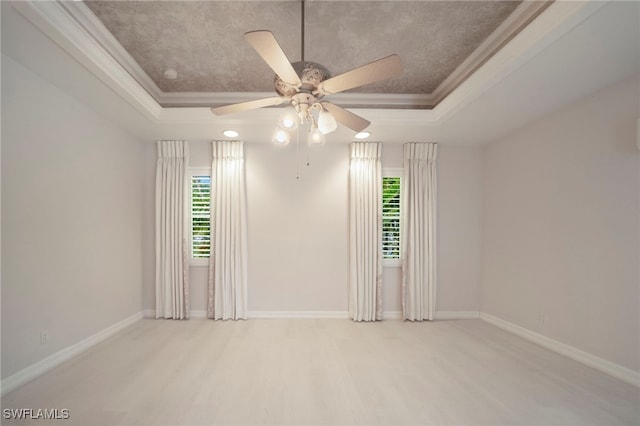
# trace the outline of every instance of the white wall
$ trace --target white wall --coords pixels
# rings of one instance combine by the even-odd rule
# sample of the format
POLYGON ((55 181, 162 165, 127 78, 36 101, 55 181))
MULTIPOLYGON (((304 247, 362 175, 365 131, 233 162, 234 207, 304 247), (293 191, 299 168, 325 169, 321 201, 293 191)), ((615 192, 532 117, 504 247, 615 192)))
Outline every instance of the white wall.
MULTIPOLYGON (((249 311, 346 311, 348 292, 348 182, 349 148, 347 143, 327 145, 311 150, 311 165, 306 167, 307 147, 301 146, 299 161, 300 179, 296 179, 296 145, 281 147, 266 143, 245 143, 247 184, 249 245, 249 311)), ((480 243, 482 228, 482 174, 483 158, 481 149, 440 146, 438 161, 439 189, 438 223, 438 294, 437 309, 441 311, 479 311, 480 243)), ((385 311, 401 311, 400 267, 384 268, 383 307, 385 311)), ((206 267, 191 267, 191 308, 203 312, 206 308, 206 284, 208 271, 206 267)), ((190 141, 191 165, 195 167, 209 167, 211 154, 210 141, 190 141)), ((386 144, 383 148, 383 167, 402 168, 402 144, 386 144)), ((154 309, 153 264, 151 259, 145 261, 144 309, 154 309)), ((146 173, 147 186, 152 189, 154 156, 146 173)), ((146 239, 153 238, 153 230, 149 229, 150 235, 146 239)))
POLYGON ((143 160, 141 143, 73 98, 9 58, 2 55, 2 357, 2 379, 40 360, 140 311, 142 191, 140 166, 143 160), (40 345, 40 332, 46 330, 50 342, 40 345))
MULTIPOLYGON (((479 311, 479 292, 481 269, 482 228, 483 224, 483 149, 473 148, 440 144, 438 148, 437 169, 438 188, 437 229, 437 286, 436 311, 479 311)), ((385 287, 384 292, 386 310, 401 311, 401 268, 386 268, 384 272, 385 287)), ((384 167, 403 168, 402 144, 387 145, 383 148, 383 159, 384 167)))
POLYGON ((437 236, 438 274, 438 299, 437 310, 442 311, 479 311, 479 300, 482 252, 483 202, 483 176, 484 171, 483 152, 481 148, 448 147, 443 145, 438 154, 438 232, 437 236))
POLYGON ((329 144, 311 150, 310 166, 305 166, 307 147, 302 147, 300 158, 300 178, 296 180, 296 150, 293 144, 281 149, 269 144, 247 144, 247 183, 249 238, 249 309, 261 311, 269 310, 292 311, 346 311, 348 290, 348 188, 349 148, 347 144, 329 144))
POLYGON ((636 122, 639 115, 637 78, 633 77, 596 93, 521 130, 511 136, 490 145, 486 148, 485 182, 484 266, 482 278, 481 297, 483 311, 636 371, 639 367, 639 220, 639 153, 635 146, 636 122))
POLYGON ((155 141, 148 141, 144 144, 143 151, 144 151, 142 163, 143 178, 142 179, 142 211, 143 221, 141 227, 142 247, 141 264, 142 272, 141 299, 143 310, 155 310, 155 184, 156 164, 157 154, 155 141))

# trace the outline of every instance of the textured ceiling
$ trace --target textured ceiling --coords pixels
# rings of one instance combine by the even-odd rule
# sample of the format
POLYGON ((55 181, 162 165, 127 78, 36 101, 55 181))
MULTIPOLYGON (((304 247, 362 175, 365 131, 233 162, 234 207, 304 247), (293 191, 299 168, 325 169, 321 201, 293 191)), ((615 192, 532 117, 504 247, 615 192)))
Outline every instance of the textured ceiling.
POLYGON ((335 75, 396 52, 403 59, 404 73, 389 80, 351 90, 364 93, 430 94, 520 5, 520 1, 307 1, 303 4, 298 1, 235 1, 90 1, 84 2, 163 92, 269 92, 273 90, 273 73, 257 54, 242 38, 246 31, 267 29, 273 32, 291 62, 301 60, 302 46, 301 15, 304 6, 304 59, 323 64, 335 75), (176 69, 179 77, 173 81, 162 76, 167 67, 176 69))

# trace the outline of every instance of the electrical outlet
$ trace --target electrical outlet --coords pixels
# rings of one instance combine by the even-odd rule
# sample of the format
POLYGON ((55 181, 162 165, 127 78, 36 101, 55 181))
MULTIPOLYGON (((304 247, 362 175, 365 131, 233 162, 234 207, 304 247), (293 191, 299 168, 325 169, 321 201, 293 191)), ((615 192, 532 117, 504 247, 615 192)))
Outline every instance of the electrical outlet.
POLYGON ((541 310, 539 316, 539 322, 542 324, 546 324, 547 320, 548 320, 548 316, 546 311, 545 310, 541 310))
POLYGON ((41 345, 48 343, 48 333, 45 329, 45 331, 41 331, 40 336, 40 341, 41 345))

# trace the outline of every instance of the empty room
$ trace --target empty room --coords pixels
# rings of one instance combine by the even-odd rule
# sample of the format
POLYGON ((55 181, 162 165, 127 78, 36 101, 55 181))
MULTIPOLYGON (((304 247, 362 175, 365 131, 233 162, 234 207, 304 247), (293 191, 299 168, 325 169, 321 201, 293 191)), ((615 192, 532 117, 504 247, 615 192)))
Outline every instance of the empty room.
POLYGON ((0 1, 1 97, 1 423, 5 425, 640 425, 640 2, 633 1, 368 1, 293 0, 263 1, 23 1, 0 1))

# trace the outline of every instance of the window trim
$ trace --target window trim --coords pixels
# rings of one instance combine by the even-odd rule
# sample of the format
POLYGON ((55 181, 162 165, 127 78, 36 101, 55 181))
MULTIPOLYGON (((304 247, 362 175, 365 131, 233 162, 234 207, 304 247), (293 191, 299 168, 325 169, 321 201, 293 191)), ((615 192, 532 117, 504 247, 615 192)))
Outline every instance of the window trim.
MULTIPOLYGON (((402 201, 400 207, 400 218, 401 216, 400 231, 401 238, 400 245, 400 256, 396 259, 382 258, 383 263, 383 267, 393 268, 397 268, 402 266, 403 255, 402 248, 402 201)), ((396 177, 400 178, 400 185, 401 201, 402 197, 404 174, 404 168, 383 168, 382 173, 382 178, 387 177, 396 177)), ((382 204, 382 198, 381 201, 382 204)))
POLYGON ((194 176, 211 176, 211 167, 188 167, 187 170, 189 194, 188 203, 188 225, 187 223, 188 231, 189 259, 189 266, 194 267, 208 267, 210 258, 193 258, 193 250, 192 243, 193 245, 192 224, 192 213, 191 209, 192 201, 192 190, 191 183, 194 176))

